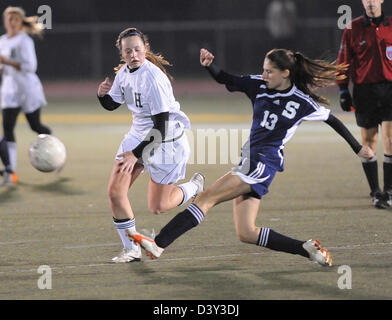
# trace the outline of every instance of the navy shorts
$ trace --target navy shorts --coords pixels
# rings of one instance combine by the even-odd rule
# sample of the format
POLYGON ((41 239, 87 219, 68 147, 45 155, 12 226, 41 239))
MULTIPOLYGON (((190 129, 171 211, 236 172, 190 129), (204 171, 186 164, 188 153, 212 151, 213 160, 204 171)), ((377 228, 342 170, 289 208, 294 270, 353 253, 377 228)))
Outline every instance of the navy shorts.
POLYGON ((384 82, 386 83, 362 84, 354 84, 353 93, 353 98, 354 106, 356 110, 355 113, 357 125, 367 129, 376 127, 384 121, 392 121, 392 82, 384 82))
POLYGON ((262 162, 257 160, 253 160, 245 157, 243 158, 238 166, 232 169, 232 173, 238 176, 243 181, 247 183, 251 186, 252 192, 246 195, 260 199, 262 198, 262 196, 268 193, 268 189, 276 173, 275 169, 262 162))

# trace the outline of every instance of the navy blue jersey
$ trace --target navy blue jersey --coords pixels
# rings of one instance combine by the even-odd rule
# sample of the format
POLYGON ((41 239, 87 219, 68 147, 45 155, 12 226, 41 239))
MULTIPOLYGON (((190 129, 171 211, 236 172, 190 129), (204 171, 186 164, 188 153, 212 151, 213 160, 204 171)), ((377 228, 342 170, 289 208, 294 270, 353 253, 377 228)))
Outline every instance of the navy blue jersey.
POLYGON ((285 144, 293 135, 299 124, 305 120, 319 120, 324 121, 328 119, 330 110, 320 106, 311 98, 298 89, 294 85, 289 89, 283 92, 268 89, 261 75, 251 75, 249 76, 234 76, 226 86, 229 91, 237 91, 244 92, 252 102, 253 108, 253 117, 251 130, 249 139, 250 153, 250 158, 256 161, 260 161, 279 171, 283 171, 283 149, 285 144))

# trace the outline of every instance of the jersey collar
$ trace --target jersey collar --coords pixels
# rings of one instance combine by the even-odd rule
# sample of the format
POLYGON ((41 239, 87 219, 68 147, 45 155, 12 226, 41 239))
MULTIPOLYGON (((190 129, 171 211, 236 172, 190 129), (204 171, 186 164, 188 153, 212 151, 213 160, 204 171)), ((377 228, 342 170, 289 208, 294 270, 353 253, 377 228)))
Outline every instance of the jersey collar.
POLYGON ((127 69, 129 73, 133 73, 137 71, 143 67, 145 65, 146 61, 146 59, 140 66, 136 68, 132 68, 132 69, 126 64, 127 69))
MULTIPOLYGON (((365 12, 362 17, 362 22, 364 26, 370 26, 371 24, 372 18, 368 17, 365 12)), ((384 26, 388 26, 390 24, 387 16, 384 15, 384 13, 383 11, 381 17, 381 21, 384 26)))

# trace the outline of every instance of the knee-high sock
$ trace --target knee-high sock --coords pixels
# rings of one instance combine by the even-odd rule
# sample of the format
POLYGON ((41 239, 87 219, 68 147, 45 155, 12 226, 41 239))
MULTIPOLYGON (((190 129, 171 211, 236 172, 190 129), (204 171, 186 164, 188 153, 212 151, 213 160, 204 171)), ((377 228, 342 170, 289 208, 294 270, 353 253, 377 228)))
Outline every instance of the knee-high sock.
POLYGON ((392 155, 386 155, 385 153, 384 158, 383 165, 384 185, 384 191, 392 191, 392 155))
POLYGON ((6 171, 11 172, 12 172, 12 169, 10 163, 9 154, 8 150, 7 143, 4 137, 0 140, 0 158, 4 165, 6 171))
POLYGON ((361 158, 363 169, 367 178, 368 183, 372 193, 380 190, 378 176, 378 167, 377 160, 376 156, 370 159, 361 158))
POLYGON ((11 169, 14 171, 16 171, 17 163, 17 144, 18 143, 14 142, 7 141, 7 145, 9 158, 11 169))
POLYGON ((286 236, 278 233, 273 230, 268 228, 262 227, 260 231, 259 237, 257 245, 261 246, 277 251, 282 251, 287 253, 296 254, 309 258, 309 255, 306 250, 302 246, 305 241, 296 240, 286 236))
POLYGON ((113 220, 114 224, 123 244, 124 248, 132 248, 136 246, 128 237, 126 233, 127 229, 135 231, 136 227, 135 226, 135 218, 131 219, 121 219, 121 220, 113 218, 113 220))
POLYGON ((191 204, 188 208, 178 214, 164 227, 162 229, 159 234, 155 237, 155 241, 158 246, 162 248, 166 248, 168 246, 179 237, 186 232, 200 224, 204 217, 203 213, 195 204, 191 204))

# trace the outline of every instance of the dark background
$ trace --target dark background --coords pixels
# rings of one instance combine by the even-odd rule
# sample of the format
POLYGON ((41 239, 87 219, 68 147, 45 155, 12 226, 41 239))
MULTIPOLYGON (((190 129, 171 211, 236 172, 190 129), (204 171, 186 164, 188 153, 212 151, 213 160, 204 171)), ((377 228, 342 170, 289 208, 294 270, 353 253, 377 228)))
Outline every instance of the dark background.
MULTIPOLYGON (((28 16, 39 15, 37 11, 40 5, 49 5, 52 11, 52 29, 46 30, 42 39, 35 38, 36 47, 39 64, 38 74, 43 80, 64 79, 97 79, 112 73, 112 69, 119 61, 119 56, 114 44, 119 32, 130 26, 136 27, 148 35, 152 50, 163 54, 173 65, 169 71, 173 76, 196 78, 205 75, 199 65, 199 48, 204 47, 212 50, 221 66, 234 73, 254 73, 260 70, 265 52, 275 47, 284 47, 300 51, 313 58, 336 59, 337 52, 342 32, 336 24, 341 14, 337 13, 338 7, 344 4, 351 7, 353 19, 364 12, 360 0, 345 1, 325 0, 295 0, 297 18, 294 33, 290 38, 279 40, 273 38, 266 26, 266 9, 271 0, 161 0, 114 0, 110 1, 90 0, 68 1, 42 1, 30 0, 14 1, 2 0, 0 6, 2 13, 8 5, 24 7, 28 16)), ((384 12, 388 14, 392 12, 392 4, 387 0, 383 5, 384 12)), ((2 25, 0 32, 5 33, 2 25)))

